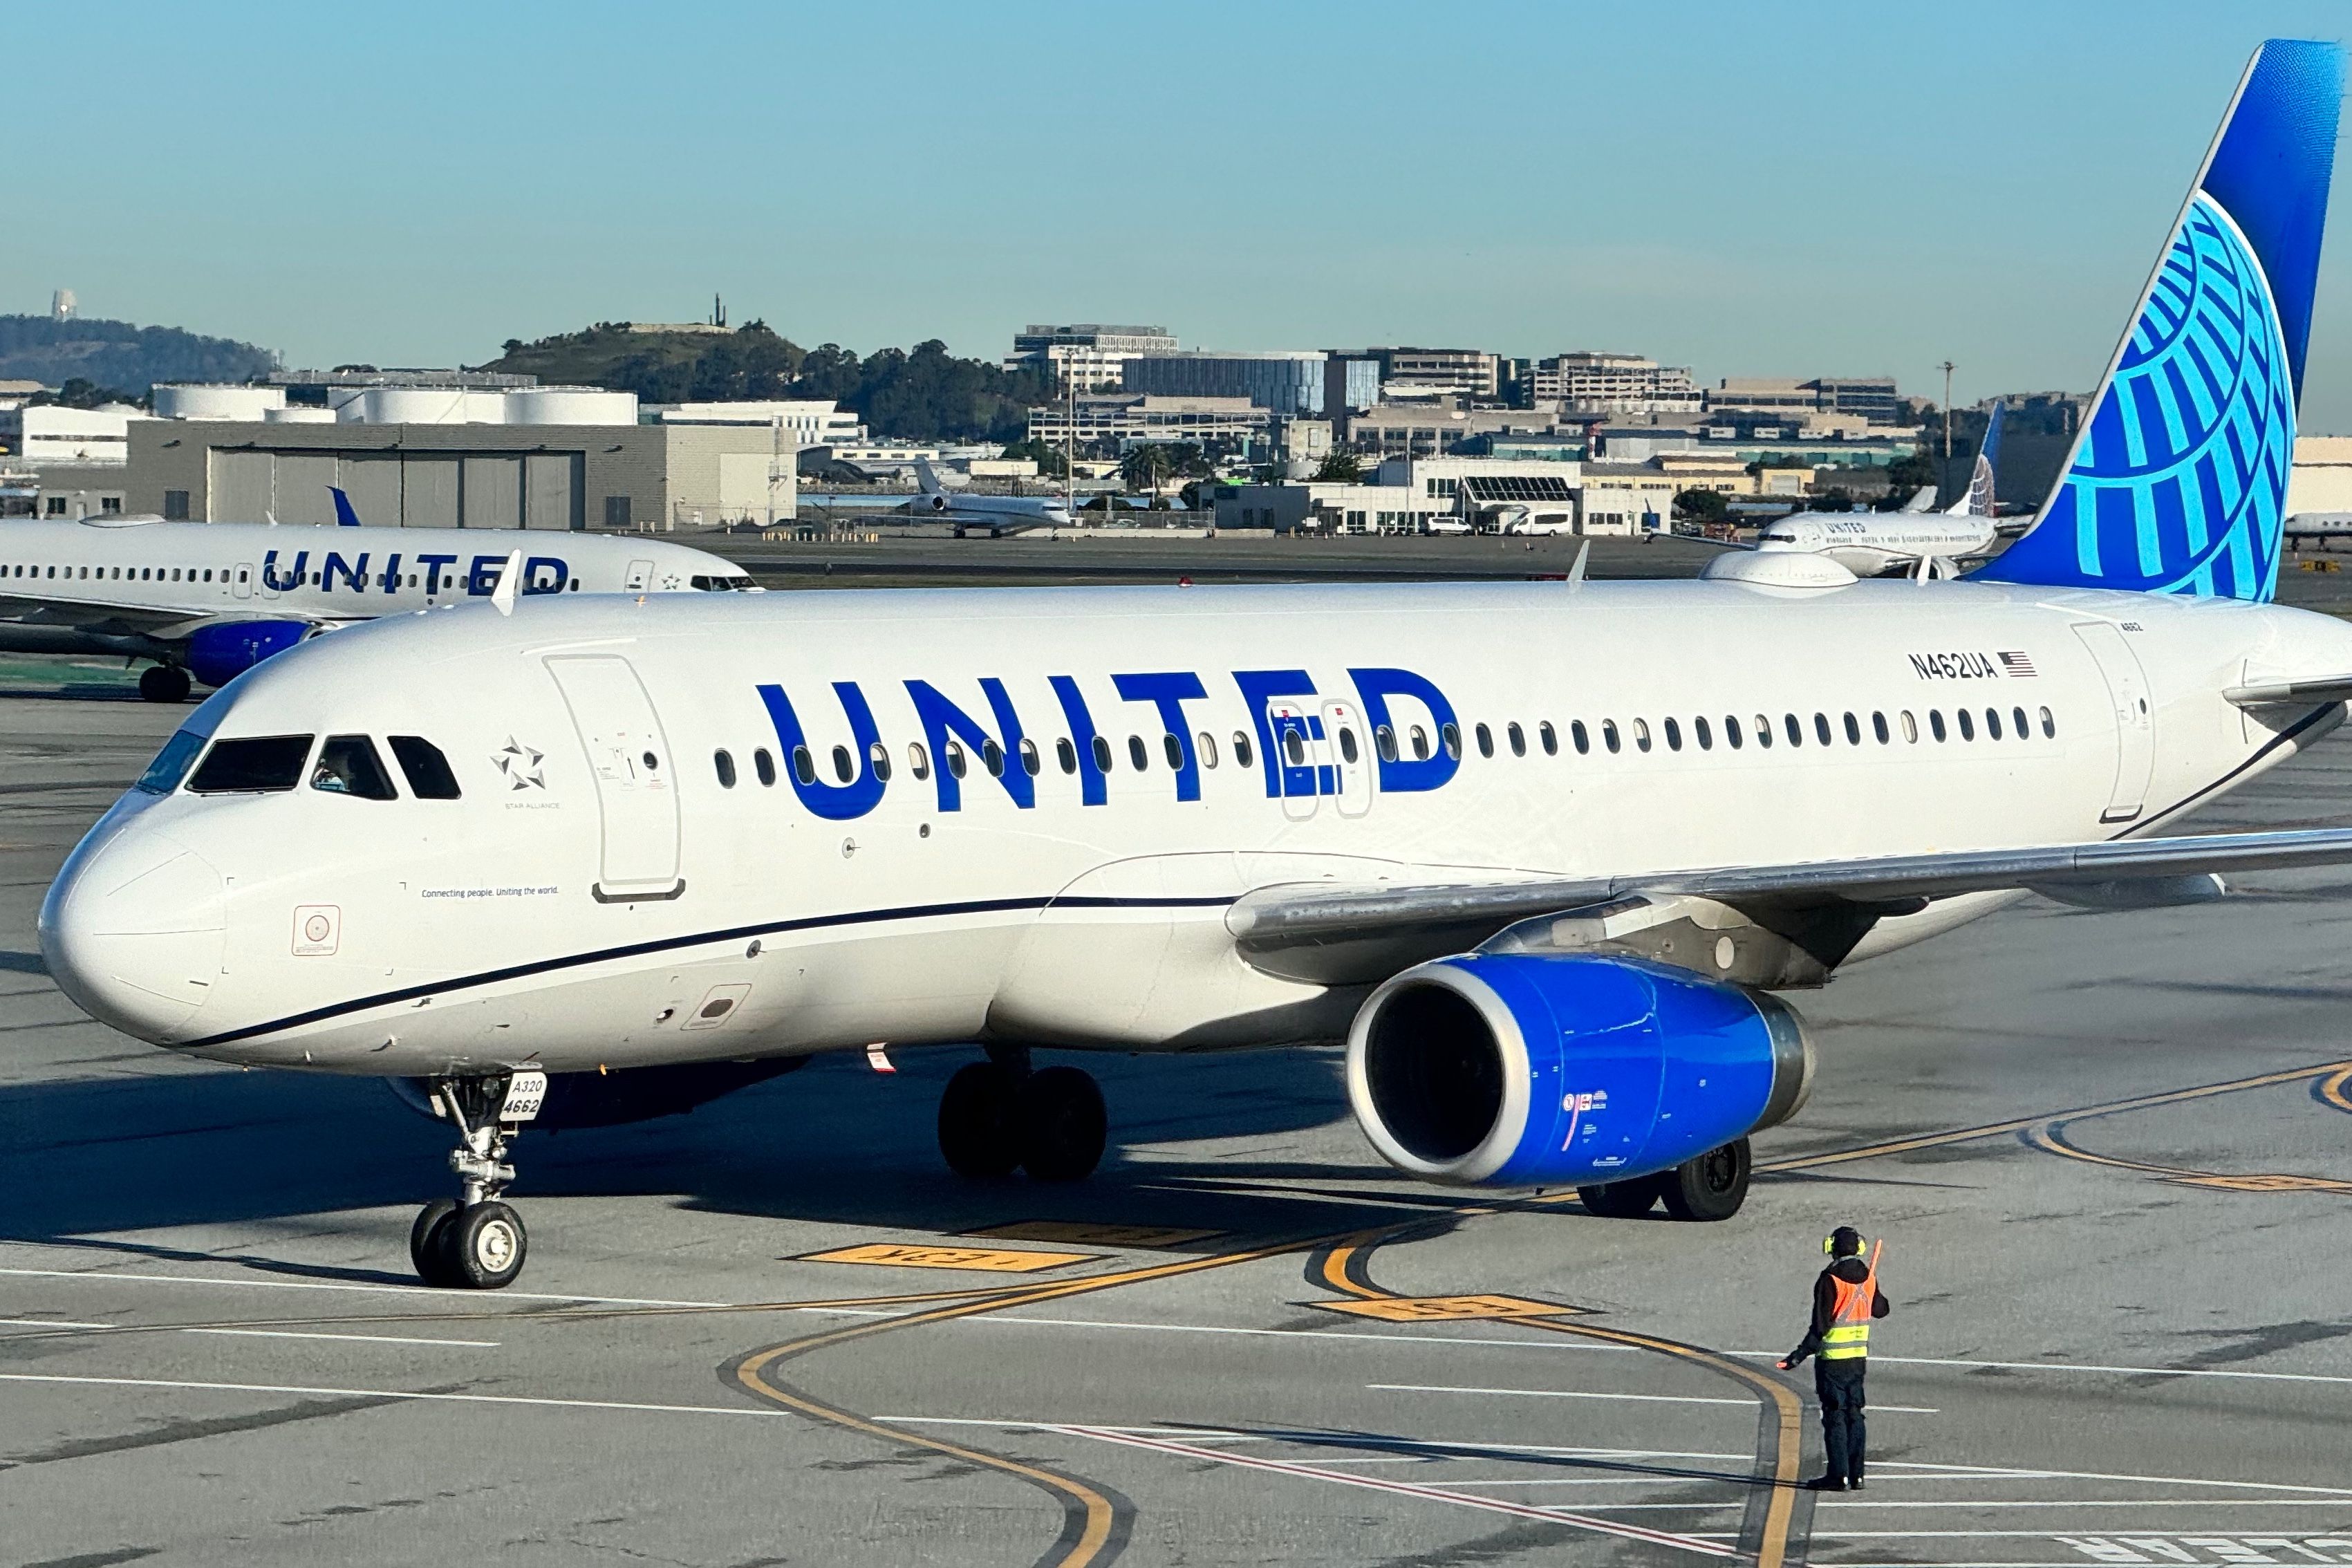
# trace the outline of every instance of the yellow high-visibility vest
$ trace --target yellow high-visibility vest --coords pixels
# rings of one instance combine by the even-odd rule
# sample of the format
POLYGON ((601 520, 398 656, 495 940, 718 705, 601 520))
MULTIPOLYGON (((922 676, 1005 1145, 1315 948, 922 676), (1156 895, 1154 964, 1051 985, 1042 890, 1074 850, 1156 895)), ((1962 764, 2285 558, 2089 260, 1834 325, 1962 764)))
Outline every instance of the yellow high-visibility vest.
POLYGON ((1832 1274, 1832 1281, 1836 1292, 1829 1330, 1822 1335, 1820 1355, 1822 1360, 1865 1359, 1875 1296, 1875 1268, 1873 1264, 1862 1283, 1851 1283, 1832 1274))

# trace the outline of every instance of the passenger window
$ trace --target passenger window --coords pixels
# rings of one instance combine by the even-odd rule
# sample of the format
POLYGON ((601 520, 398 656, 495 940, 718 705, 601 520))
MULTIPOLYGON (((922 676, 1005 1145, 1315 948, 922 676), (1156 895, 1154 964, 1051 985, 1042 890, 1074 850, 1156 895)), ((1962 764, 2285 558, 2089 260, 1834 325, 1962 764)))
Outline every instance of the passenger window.
POLYGON ((1214 769, 1218 764, 1218 749, 1213 736, 1207 732, 1200 732, 1195 739, 1196 751, 1199 765, 1204 769, 1214 769))
POLYGON ((1550 756, 1558 754, 1558 737, 1554 726, 1549 721, 1542 721, 1538 728, 1538 740, 1545 755, 1550 756))
POLYGON ((1803 731, 1800 721, 1794 713, 1784 714, 1786 736, 1791 747, 1801 747, 1803 740, 1803 731))
POLYGON ((2012 731, 2016 738, 2022 740, 2030 738, 2031 729, 2025 711, 2021 707, 2012 709, 2012 731))
POLYGON ((1342 727, 1339 731, 1339 746, 1343 761, 1350 764, 1356 763, 1360 757, 1360 749, 1354 731, 1350 728, 1342 727))
POLYGON ((1076 747, 1068 737, 1057 738, 1055 746, 1057 761, 1061 771, 1066 774, 1073 774, 1076 771, 1077 762, 1076 747))
POLYGON ((1963 709, 1956 710, 1955 715, 1960 736, 1965 741, 1972 741, 1975 737, 1973 721, 1969 710, 1963 709))
POLYGON ((1903 710, 1899 715, 1901 729, 1906 742, 1915 743, 1918 741, 1918 728, 1915 718, 1910 710, 1903 710))
POLYGON ((1475 726, 1474 734, 1481 757, 1490 758, 1496 753, 1491 731, 1486 724, 1481 722, 1475 726))
POLYGON ((869 762, 876 779, 879 782, 887 784, 892 772, 887 748, 877 740, 870 744, 868 750, 869 762))
POLYGON ((1460 731, 1456 724, 1449 722, 1441 726, 1440 732, 1441 743, 1448 759, 1459 760, 1462 755, 1462 742, 1460 731))
POLYGON ((791 754, 792 765, 795 778, 803 785, 811 785, 815 783, 816 775, 812 755, 808 748, 804 745, 794 748, 791 754))
POLYGON ((179 785, 197 754, 202 751, 206 738, 191 731, 182 730, 172 736, 133 786, 144 793, 158 795, 168 795, 179 785))
POLYGON ((1945 720, 1939 710, 1931 710, 1929 716, 1930 731, 1937 742, 1941 742, 1948 739, 1945 720))
POLYGON ((1395 762, 1398 756, 1396 738, 1392 728, 1388 725, 1380 725, 1374 731, 1375 750, 1383 762, 1395 762))
POLYGON ((1235 731, 1233 736, 1233 747, 1237 765, 1246 768, 1252 765, 1254 752, 1248 737, 1241 731, 1235 731))
POLYGON ((1891 737, 1890 728, 1884 711, 1874 711, 1872 718, 1874 733, 1877 742, 1882 744, 1889 743, 1891 737))
POLYGON ((1093 740, 1091 746, 1097 772, 1106 774, 1112 770, 1113 752, 1107 737, 1097 735, 1093 740))
POLYGON ((909 742, 908 749, 908 764, 911 776, 919 782, 930 778, 930 764, 926 748, 919 742, 909 742))
POLYGON ((392 735, 386 739, 404 776, 413 799, 454 800, 461 797, 460 788, 443 752, 430 742, 417 736, 392 735))
POLYGON ((1703 715, 1694 719, 1694 731, 1701 750, 1711 750, 1713 743, 1712 727, 1703 715))
POLYGON ((2051 710, 2045 706, 2039 709, 2039 716, 2042 735, 2046 738, 2054 738, 2054 719, 2051 710))
MULTIPOLYGON (((1183 751, 1181 740, 1172 733, 1163 733, 1163 753, 1170 770, 1178 771, 1181 769, 1183 763, 1183 751)), ((1352 743, 1352 734, 1346 737, 1352 743)))
POLYGON ((983 765, 990 776, 1001 778, 1003 774, 1005 759, 1001 746, 993 738, 983 741, 981 750, 981 755, 983 765))
POLYGON ((217 741, 187 785, 192 794, 210 794, 291 791, 300 780, 302 766, 310 752, 312 737, 302 735, 217 741))
POLYGON ((393 784, 371 740, 363 735, 330 736, 322 746, 310 780, 311 789, 373 800, 389 800, 397 798, 393 784))
POLYGON ((1034 741, 1024 738, 1019 744, 1018 751, 1023 770, 1028 776, 1034 777, 1041 772, 1041 757, 1034 741))
POLYGON ((755 750, 753 759, 756 774, 761 785, 772 787, 778 778, 772 756, 765 748, 755 750))
POLYGON ((967 772, 967 760, 961 742, 950 737, 945 742, 943 750, 943 759, 946 769, 950 775, 959 780, 965 776, 967 772))
POLYGON ((1768 715, 1759 714, 1754 717, 1754 732, 1759 747, 1769 749, 1773 744, 1774 731, 1768 715))
POLYGON ((1736 716, 1727 715, 1724 720, 1724 729, 1727 740, 1731 748, 1736 750, 1741 749, 1744 743, 1744 736, 1739 720, 1736 716))
POLYGON ((1612 755, 1621 752, 1621 739, 1617 724, 1613 719, 1609 719, 1602 721, 1602 732, 1605 748, 1612 755))
POLYGON ((1305 765, 1306 751, 1301 732, 1293 727, 1285 731, 1283 740, 1284 753, 1288 765, 1295 768, 1305 765))
POLYGON ((1130 735, 1128 745, 1131 764, 1134 770, 1139 772, 1148 771, 1148 751, 1139 736, 1130 735))
POLYGON ((1634 742, 1638 751, 1646 752, 1651 749, 1652 742, 1650 731, 1645 720, 1638 719, 1632 721, 1634 742))
POLYGON ((831 758, 838 783, 847 784, 855 775, 855 768, 852 757, 847 746, 836 745, 831 750, 831 758))
POLYGON ((1518 722, 1513 721, 1507 725, 1506 732, 1507 742, 1514 756, 1526 756, 1526 741, 1524 731, 1518 722))
POLYGON ((1859 744, 1861 740, 1861 731, 1856 717, 1853 712, 1849 711, 1843 714, 1843 727, 1849 744, 1859 744))
POLYGON ((1814 716, 1815 734, 1820 744, 1826 746, 1832 744, 1833 739, 1830 722, 1826 715, 1818 711, 1814 716))
POLYGON ((1417 724, 1411 727, 1409 733, 1410 742, 1414 760, 1426 760, 1431 756, 1428 738, 1423 727, 1417 724))
POLYGON ((2002 738, 2000 717, 1997 709, 1989 707, 1984 712, 1986 735, 1990 740, 1998 741, 2002 738))
POLYGON ((1681 728, 1677 720, 1671 716, 1663 721, 1664 734, 1670 751, 1680 752, 1683 743, 1681 728))
POLYGON ((734 761, 729 752, 722 749, 714 752, 714 766, 718 781, 723 788, 732 789, 737 782, 737 772, 734 761))

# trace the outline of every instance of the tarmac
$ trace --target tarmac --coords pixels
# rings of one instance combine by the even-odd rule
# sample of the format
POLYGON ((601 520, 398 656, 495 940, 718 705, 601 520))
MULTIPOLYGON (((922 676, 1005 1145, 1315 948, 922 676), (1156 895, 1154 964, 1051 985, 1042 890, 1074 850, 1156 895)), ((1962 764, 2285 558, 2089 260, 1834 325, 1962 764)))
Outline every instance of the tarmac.
MULTIPOLYGON (((447 1187, 443 1135, 374 1083, 189 1064, 83 1019, 42 972, 34 916, 60 859, 186 711, 137 702, 121 670, 26 660, 0 666, 0 1564, 506 1563, 1208 1564, 2352 1563, 2352 1046, 2338 1013, 2352 997, 2352 878, 2339 872, 2252 877, 2221 907, 2093 915, 2032 901, 1796 995, 1823 1058, 1811 1105, 1757 1142, 1759 1175, 1744 1212, 1715 1226, 1589 1217, 1572 1194, 1451 1192, 1394 1179, 1351 1125, 1335 1054, 1088 1058, 1111 1106, 1114 1151, 1086 1184, 967 1183, 944 1170, 931 1131, 939 1089, 968 1051, 898 1052, 892 1075, 831 1058, 677 1119, 520 1141, 515 1200, 530 1225, 531 1261, 519 1287, 491 1297, 419 1287, 404 1244, 415 1205, 447 1187), (1791 1484, 1821 1469, 1809 1377, 1771 1368, 1801 1335, 1822 1235, 1841 1222, 1884 1239, 1892 1315, 1874 1332, 1869 1489, 1821 1497, 1791 1484)), ((2205 814, 2199 827, 2352 824, 2352 739, 2333 739, 2205 814)), ((1496 541, 1437 541, 1422 571, 1473 570, 1496 541)), ((1142 563, 1200 575, 1231 559, 1199 541, 1142 563)), ((2289 574, 2286 596, 2332 601, 2336 575, 2289 574)), ((1353 542, 1297 543, 1321 563, 1381 558, 1353 542)), ((1117 548, 968 541, 956 565, 997 551, 1117 548)), ((1537 541, 1536 557, 1562 570, 1574 541, 1537 541)))

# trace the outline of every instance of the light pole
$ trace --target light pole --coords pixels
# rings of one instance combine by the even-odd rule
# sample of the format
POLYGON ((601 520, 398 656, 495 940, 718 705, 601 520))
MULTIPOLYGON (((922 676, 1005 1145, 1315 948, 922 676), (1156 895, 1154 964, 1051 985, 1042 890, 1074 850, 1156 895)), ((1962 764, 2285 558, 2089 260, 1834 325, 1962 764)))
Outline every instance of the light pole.
POLYGON ((1951 458, 1951 377, 1956 365, 1948 359, 1939 365, 1944 374, 1945 383, 1943 404, 1943 458, 1948 466, 1951 458))

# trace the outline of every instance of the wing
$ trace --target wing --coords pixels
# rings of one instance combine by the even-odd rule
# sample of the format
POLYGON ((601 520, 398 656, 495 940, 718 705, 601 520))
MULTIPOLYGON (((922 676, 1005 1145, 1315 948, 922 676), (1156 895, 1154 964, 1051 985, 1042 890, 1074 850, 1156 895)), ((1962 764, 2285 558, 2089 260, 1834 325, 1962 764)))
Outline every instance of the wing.
POLYGON ((138 637, 166 643, 183 641, 205 625, 264 619, 340 626, 346 620, 256 609, 236 612, 192 611, 183 608, 76 601, 67 598, 0 593, 0 619, 36 627, 65 629, 101 637, 138 637))
POLYGON ((1476 945, 1517 921, 1596 909, 1626 899, 1700 898, 1749 912, 1774 911, 1776 924, 1840 910, 1860 921, 1855 935, 1877 916, 1915 912, 1935 899, 2001 890, 2046 889, 2073 902, 2114 905, 2136 901, 2117 891, 2222 873, 2352 862, 2352 828, 2184 837, 1675 871, 1612 877, 1346 888, 1320 884, 1274 886, 1247 894, 1229 910, 1226 923, 1245 960, 1265 972, 1328 984, 1370 983, 1419 960, 1476 945))

